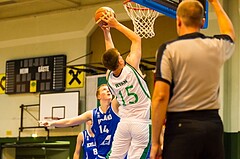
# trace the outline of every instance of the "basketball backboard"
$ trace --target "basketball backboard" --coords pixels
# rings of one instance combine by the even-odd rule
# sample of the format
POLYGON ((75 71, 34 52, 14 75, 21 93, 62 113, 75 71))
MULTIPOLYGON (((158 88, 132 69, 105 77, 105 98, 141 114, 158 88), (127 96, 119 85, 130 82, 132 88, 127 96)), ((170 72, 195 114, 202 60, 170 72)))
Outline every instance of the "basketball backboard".
POLYGON ((79 104, 80 92, 78 91, 70 91, 72 92, 68 92, 48 93, 41 93, 40 96, 40 111, 39 113, 40 121, 49 120, 57 120, 62 119, 75 117, 79 115, 79 104))
MULTIPOLYGON (((176 18, 176 10, 178 6, 178 4, 183 0, 131 0, 134 2, 146 7, 150 8, 159 12, 163 14, 172 18, 176 18)), ((205 23, 203 27, 204 29, 208 27, 208 4, 207 0, 199 0, 202 4, 204 7, 205 12, 204 17, 206 19, 205 23)))

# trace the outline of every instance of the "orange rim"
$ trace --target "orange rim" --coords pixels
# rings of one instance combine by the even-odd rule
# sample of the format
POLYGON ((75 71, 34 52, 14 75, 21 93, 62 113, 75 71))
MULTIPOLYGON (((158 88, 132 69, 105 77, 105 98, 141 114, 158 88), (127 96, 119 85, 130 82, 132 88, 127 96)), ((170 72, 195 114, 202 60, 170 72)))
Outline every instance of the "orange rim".
POLYGON ((131 2, 131 0, 126 0, 122 3, 125 4, 129 2, 131 2))
MULTIPOLYGON (((147 10, 151 10, 153 9, 147 8, 146 7, 140 8, 135 7, 125 6, 129 9, 136 10, 141 10, 145 11, 147 10)), ((125 5, 128 3, 136 3, 131 1, 133 0, 126 0, 122 3, 125 5)))

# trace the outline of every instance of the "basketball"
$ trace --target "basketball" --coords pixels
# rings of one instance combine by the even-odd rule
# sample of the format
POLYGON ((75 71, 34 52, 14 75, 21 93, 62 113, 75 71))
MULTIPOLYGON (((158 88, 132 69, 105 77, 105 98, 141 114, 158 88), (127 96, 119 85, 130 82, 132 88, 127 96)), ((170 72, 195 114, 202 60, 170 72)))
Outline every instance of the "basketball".
POLYGON ((96 10, 95 15, 95 21, 99 26, 106 25, 108 25, 99 18, 103 16, 103 13, 110 14, 111 12, 115 15, 113 16, 116 17, 115 13, 113 9, 109 7, 100 7, 100 8, 96 10))

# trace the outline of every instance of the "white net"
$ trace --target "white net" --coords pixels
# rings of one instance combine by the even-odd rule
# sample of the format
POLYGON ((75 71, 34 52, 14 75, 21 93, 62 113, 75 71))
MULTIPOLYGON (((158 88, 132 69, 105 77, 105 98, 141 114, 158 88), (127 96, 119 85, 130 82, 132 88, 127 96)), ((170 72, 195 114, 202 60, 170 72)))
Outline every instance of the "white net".
POLYGON ((123 3, 124 5, 124 7, 127 12, 127 13, 133 22, 134 28, 134 32, 140 36, 142 38, 151 38, 155 36, 154 28, 154 24, 155 20, 159 15, 160 14, 156 11, 149 8, 147 8, 136 3, 131 1, 132 0, 128 0, 123 3))

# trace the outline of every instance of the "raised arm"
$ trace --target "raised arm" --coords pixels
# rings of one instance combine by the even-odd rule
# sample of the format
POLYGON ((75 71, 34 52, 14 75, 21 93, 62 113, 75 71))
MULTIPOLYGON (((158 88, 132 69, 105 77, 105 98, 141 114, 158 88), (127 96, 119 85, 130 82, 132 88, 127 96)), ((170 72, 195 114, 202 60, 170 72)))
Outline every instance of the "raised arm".
POLYGON ((104 34, 105 44, 106 50, 113 48, 114 48, 114 43, 113 43, 110 31, 110 27, 102 27, 102 28, 104 34))
POLYGON ((130 39, 132 43, 131 42, 130 52, 127 57, 126 59, 126 63, 127 62, 131 65, 138 70, 139 70, 139 66, 141 58, 141 38, 134 32, 125 26, 120 23, 115 28, 121 32, 128 38, 130 39))
POLYGON ((232 39, 234 42, 235 38, 235 34, 232 22, 231 21, 226 13, 218 0, 208 0, 211 5, 212 5, 217 16, 219 26, 221 34, 225 34, 229 35, 232 39))
MULTIPOLYGON (((128 55, 126 60, 127 62, 138 70, 139 70, 139 66, 141 58, 141 38, 134 32, 130 29, 125 26, 119 22, 117 20, 114 16, 113 14, 108 14, 110 15, 105 15, 102 20, 106 22, 108 25, 106 26, 114 28, 121 32, 132 42, 131 45, 130 51, 129 55, 128 55)), ((105 39, 106 41, 106 38, 105 39)))
POLYGON ((88 111, 76 117, 71 118, 67 119, 63 119, 55 121, 41 121, 40 123, 45 126, 48 127, 67 127, 79 125, 83 123, 85 123, 89 120, 92 120, 92 110, 88 111))

